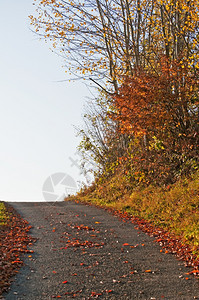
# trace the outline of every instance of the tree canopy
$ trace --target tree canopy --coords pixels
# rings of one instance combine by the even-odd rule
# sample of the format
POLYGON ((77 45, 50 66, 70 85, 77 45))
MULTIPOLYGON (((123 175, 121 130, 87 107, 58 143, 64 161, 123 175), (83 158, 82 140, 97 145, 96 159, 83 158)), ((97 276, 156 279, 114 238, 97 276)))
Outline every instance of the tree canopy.
POLYGON ((34 0, 37 7, 37 14, 30 17, 31 23, 38 34, 51 41, 54 48, 58 50, 64 58, 69 72, 75 74, 77 78, 90 79, 108 93, 96 105, 85 115, 86 129, 80 131, 82 138, 81 149, 100 166, 104 173, 109 174, 108 167, 112 170, 122 169, 134 181, 137 177, 139 182, 150 183, 156 178, 163 182, 173 181, 181 174, 197 168, 198 164, 199 101, 198 85, 199 59, 198 43, 199 39, 198 24, 199 19, 198 0, 192 0, 73 0, 69 1, 59 0, 34 0))

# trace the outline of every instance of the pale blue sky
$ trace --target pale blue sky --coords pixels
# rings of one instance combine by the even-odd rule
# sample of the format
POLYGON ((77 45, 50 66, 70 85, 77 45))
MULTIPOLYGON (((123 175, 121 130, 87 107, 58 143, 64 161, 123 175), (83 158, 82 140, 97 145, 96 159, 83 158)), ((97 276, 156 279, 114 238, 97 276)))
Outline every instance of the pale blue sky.
POLYGON ((75 136, 73 125, 80 125, 82 121, 81 117, 86 97, 91 95, 85 85, 79 81, 59 83, 57 81, 66 79, 65 69, 61 67, 64 63, 61 58, 51 52, 48 45, 38 39, 30 30, 28 15, 33 14, 35 9, 31 0, 9 1, 0 0, 0 35, 1 39, 0 54, 0 156, 0 200, 6 200, 18 201, 43 200, 42 187, 46 178, 54 173, 65 172, 73 177, 76 181, 80 180, 78 169, 72 166, 69 157, 79 159, 75 154, 78 140, 75 136))

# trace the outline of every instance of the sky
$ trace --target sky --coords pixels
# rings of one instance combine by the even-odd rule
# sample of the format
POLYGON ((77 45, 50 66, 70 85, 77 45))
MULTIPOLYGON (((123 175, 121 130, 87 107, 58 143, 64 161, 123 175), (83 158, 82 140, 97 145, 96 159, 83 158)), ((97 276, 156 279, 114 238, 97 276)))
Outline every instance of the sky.
POLYGON ((65 72, 63 60, 49 49, 50 47, 31 31, 28 16, 34 13, 35 8, 32 4, 33 0, 7 1, 0 0, 0 34, 1 38, 0 51, 0 200, 7 201, 44 201, 52 196, 52 200, 58 196, 66 186, 74 188, 79 186, 83 178, 78 167, 79 157, 76 152, 76 148, 80 140, 76 136, 74 126, 82 126, 83 107, 87 98, 92 96, 84 83, 80 81, 71 82, 62 80, 69 79, 65 72), (72 163, 73 159, 76 163, 72 163))

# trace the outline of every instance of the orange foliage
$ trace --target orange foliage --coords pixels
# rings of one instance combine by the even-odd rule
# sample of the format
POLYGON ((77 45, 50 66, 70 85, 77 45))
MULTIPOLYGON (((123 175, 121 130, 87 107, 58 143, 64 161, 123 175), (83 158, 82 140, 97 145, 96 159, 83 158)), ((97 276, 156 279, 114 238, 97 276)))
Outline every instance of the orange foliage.
POLYGON ((190 111, 199 104, 198 103, 195 98, 197 82, 195 78, 189 74, 189 70, 176 61, 171 64, 163 57, 160 63, 160 69, 158 73, 152 73, 141 70, 136 70, 133 76, 125 76, 124 82, 120 89, 118 94, 115 95, 115 102, 116 112, 112 117, 119 121, 120 132, 134 135, 142 135, 148 133, 156 134, 162 138, 171 131, 177 136, 186 135, 192 128, 193 118, 195 115, 190 111))
POLYGON ((194 76, 189 69, 182 65, 180 60, 171 63, 163 56, 156 73, 148 72, 140 69, 134 71, 133 75, 125 77, 123 85, 119 88, 119 93, 114 95, 115 112, 110 116, 118 122, 118 132, 127 136, 131 141, 127 153, 127 164, 124 158, 118 162, 122 163, 125 173, 139 182, 150 183, 168 184, 175 181, 178 176, 183 174, 187 174, 192 170, 196 168, 198 154, 198 126, 199 122, 198 107, 198 99, 197 76, 194 76))

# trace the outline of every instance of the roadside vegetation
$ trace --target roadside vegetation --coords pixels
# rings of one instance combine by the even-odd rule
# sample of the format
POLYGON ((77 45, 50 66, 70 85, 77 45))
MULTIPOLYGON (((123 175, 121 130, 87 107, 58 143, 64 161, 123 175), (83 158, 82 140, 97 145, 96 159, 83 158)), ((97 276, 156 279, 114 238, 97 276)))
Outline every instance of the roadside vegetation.
POLYGON ((125 177, 119 176, 115 176, 107 182, 93 185, 92 187, 83 189, 78 195, 73 197, 73 199, 83 202, 94 204, 115 210, 118 210, 122 213, 128 213, 129 216, 134 216, 147 221, 156 228, 160 228, 172 234, 184 243, 190 245, 193 252, 199 259, 199 176, 198 172, 188 178, 181 179, 172 185, 165 187, 155 187, 153 186, 134 188, 129 184, 125 177))
POLYGON ((53 47, 59 51, 65 60, 68 73, 79 78, 83 78, 97 87, 97 96, 88 102, 84 115, 84 127, 78 129, 78 135, 82 138, 78 149, 82 156, 82 166, 87 174, 91 172, 94 176, 94 183, 89 186, 85 186, 75 199, 101 205, 119 210, 141 218, 172 233, 184 243, 188 243, 195 255, 199 258, 199 201, 198 194, 199 162, 198 158, 199 132, 199 93, 198 89, 199 67, 199 58, 198 5, 197 1, 173 0, 140 0, 132 1, 76 0, 67 2, 60 0, 37 0, 37 16, 29 16, 36 32, 47 40, 51 40, 53 47))
POLYGON ((3 202, 0 202, 0 226, 6 225, 7 223, 8 217, 9 219, 8 213, 5 206, 3 202))

